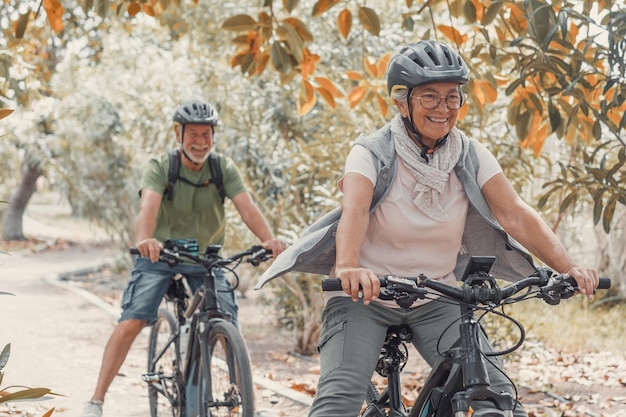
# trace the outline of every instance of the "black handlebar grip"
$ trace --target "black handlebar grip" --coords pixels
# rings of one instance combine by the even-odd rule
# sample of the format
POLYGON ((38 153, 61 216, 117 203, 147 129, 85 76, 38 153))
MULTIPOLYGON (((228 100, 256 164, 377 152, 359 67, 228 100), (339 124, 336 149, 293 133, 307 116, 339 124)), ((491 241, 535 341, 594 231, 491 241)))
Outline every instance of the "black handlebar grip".
POLYGON ((138 255, 140 254, 138 250, 139 249, 132 247, 134 248, 130 248, 130 254, 134 255, 138 255))
POLYGON ((597 289, 609 289, 611 286, 611 282, 610 278, 604 277, 600 277, 599 279, 599 283, 597 289))
MULTIPOLYGON (((327 278, 322 280, 322 291, 343 291, 341 281, 337 278, 327 278)), ((386 277, 379 277, 379 280, 382 288, 387 286, 387 281, 386 277)))
POLYGON ((322 280, 322 290, 325 291, 341 291, 342 289, 341 281, 337 278, 329 278, 322 280))

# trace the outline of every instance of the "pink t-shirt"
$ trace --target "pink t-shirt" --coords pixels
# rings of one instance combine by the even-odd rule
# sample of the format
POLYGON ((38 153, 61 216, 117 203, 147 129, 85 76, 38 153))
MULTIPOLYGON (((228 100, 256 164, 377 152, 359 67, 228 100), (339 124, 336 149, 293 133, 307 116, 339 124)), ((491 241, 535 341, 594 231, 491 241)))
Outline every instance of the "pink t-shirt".
MULTIPOLYGON (((439 201, 448 218, 446 222, 438 222, 425 215, 413 202, 413 191, 416 180, 402 160, 398 158, 398 171, 389 193, 371 216, 368 229, 362 246, 360 258, 361 266, 369 269, 379 276, 392 274, 403 277, 415 277, 420 274, 455 285, 456 279, 453 272, 460 247, 469 202, 460 182, 453 170, 444 191, 439 197, 439 201)), ((358 173, 368 178, 375 187, 377 174, 372 154, 363 146, 354 146, 346 159, 344 175, 348 173, 358 173)), ((474 141, 480 166, 477 179, 481 188, 489 179, 503 171, 493 155, 480 142, 474 141)), ((326 297, 338 295, 348 295, 343 292, 331 292, 326 297)), ((380 301, 393 307, 397 307, 397 303, 380 301)))

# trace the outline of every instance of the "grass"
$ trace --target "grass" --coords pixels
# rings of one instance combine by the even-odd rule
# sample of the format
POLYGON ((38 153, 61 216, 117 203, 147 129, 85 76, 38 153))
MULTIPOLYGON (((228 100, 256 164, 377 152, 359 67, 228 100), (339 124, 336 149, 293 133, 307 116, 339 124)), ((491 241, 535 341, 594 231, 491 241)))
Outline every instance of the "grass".
MULTIPOLYGON (((595 302, 588 302, 582 295, 570 299, 561 301, 560 305, 552 306, 540 300, 533 299, 512 305, 505 308, 505 312, 521 322, 525 328, 527 338, 539 340, 547 347, 574 353, 607 351, 617 353, 624 353, 625 349, 624 344, 626 337, 626 303, 616 303, 609 305, 601 305, 595 302)), ((486 328, 490 335, 498 335, 491 340, 503 338, 508 343, 517 339, 519 332, 513 324, 500 317, 490 315, 484 322, 486 328)))

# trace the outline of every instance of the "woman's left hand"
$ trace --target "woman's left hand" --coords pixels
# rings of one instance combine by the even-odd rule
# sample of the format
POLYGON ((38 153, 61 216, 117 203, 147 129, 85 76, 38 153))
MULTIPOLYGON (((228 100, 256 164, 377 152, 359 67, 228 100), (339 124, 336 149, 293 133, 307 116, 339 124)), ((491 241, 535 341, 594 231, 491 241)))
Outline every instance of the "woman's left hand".
POLYGON ((264 248, 272 251, 272 256, 275 258, 287 248, 287 243, 279 239, 271 239, 261 243, 264 248))
POLYGON ((579 292, 584 295, 586 295, 589 300, 593 299, 594 292, 598 285, 599 281, 599 276, 597 270, 593 268, 581 267, 576 266, 569 269, 566 273, 571 277, 575 279, 577 283, 579 292))

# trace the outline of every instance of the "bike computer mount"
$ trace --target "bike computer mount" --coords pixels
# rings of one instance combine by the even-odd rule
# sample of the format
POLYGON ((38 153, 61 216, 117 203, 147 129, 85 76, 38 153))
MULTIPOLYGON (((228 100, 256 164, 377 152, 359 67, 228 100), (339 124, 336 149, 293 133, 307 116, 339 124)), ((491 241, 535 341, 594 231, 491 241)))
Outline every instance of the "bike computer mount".
POLYGON ((461 281, 465 283, 465 285, 471 286, 476 283, 479 284, 487 281, 491 283, 495 283, 495 280, 489 273, 495 260, 495 256, 472 256, 467 265, 462 276, 461 281))

